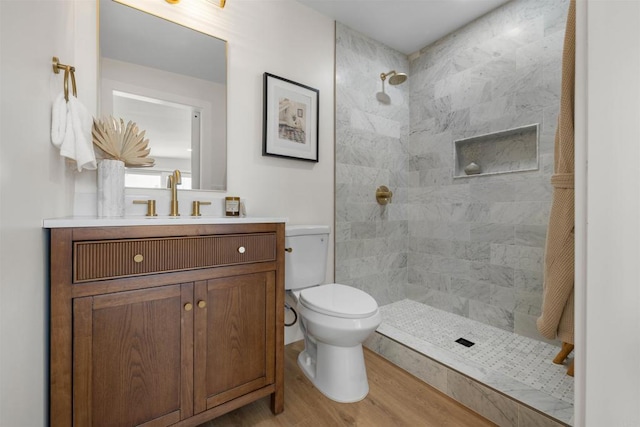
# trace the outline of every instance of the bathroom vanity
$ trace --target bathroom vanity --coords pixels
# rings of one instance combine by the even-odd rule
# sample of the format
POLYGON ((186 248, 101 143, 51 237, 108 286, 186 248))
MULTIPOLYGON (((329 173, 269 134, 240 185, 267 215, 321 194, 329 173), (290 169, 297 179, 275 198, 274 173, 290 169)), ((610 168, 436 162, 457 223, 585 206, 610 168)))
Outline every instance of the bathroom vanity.
POLYGON ((263 397, 270 396, 272 413, 283 411, 284 287, 284 220, 210 219, 181 220, 152 219, 91 221, 55 220, 45 221, 44 226, 50 229, 51 332, 50 357, 50 426, 195 426, 263 397))

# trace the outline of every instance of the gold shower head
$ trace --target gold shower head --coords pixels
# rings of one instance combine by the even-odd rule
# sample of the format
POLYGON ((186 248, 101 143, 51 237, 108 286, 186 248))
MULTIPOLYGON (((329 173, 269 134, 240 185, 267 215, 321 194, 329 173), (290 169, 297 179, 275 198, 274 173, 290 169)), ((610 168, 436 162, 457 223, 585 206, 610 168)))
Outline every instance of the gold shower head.
POLYGON ((384 82, 388 76, 392 76, 389 79, 389 84, 393 85, 397 85, 401 84, 406 81, 407 77, 408 76, 404 73, 399 73, 394 70, 391 71, 387 73, 381 73, 380 76, 381 80, 384 82))

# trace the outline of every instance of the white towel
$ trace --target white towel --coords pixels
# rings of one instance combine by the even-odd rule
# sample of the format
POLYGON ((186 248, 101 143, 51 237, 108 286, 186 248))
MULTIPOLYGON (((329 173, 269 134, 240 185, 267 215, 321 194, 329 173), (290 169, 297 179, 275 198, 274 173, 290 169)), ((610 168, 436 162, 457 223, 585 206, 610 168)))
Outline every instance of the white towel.
POLYGON ((52 134, 51 136, 53 145, 60 148, 60 154, 65 157, 75 161, 79 172, 84 169, 91 170, 96 170, 96 160, 92 142, 91 130, 92 128, 93 118, 84 105, 73 95, 69 95, 69 101, 65 102, 64 95, 60 94, 54 102, 52 112, 52 134))
POLYGON ((68 109, 68 113, 71 117, 71 121, 75 138, 75 159, 77 163, 78 171, 82 171, 82 169, 93 170, 97 169, 95 154, 92 141, 92 133, 93 117, 82 103, 74 96, 70 95, 67 103, 68 109))
POLYGON ((51 139, 54 146, 60 148, 66 134, 67 116, 67 106, 62 92, 56 97, 52 107, 52 120, 51 139))

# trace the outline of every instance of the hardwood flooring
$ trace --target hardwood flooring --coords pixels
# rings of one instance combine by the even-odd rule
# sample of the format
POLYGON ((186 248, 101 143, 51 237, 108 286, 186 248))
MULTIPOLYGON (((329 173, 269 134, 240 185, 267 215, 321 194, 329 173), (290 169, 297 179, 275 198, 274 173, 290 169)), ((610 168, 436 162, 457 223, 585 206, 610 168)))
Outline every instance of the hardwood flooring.
POLYGON ((494 424, 468 409, 436 389, 431 387, 373 352, 365 348, 365 358, 370 388, 369 394, 362 402, 343 404, 332 401, 320 393, 301 372, 297 365, 297 355, 303 348, 303 342, 296 342, 285 347, 285 411, 275 417, 269 410, 269 398, 262 399, 202 425, 200 427, 260 426, 305 427, 336 426, 363 426, 368 427, 407 426, 442 427, 446 426, 465 427, 495 426, 494 424))

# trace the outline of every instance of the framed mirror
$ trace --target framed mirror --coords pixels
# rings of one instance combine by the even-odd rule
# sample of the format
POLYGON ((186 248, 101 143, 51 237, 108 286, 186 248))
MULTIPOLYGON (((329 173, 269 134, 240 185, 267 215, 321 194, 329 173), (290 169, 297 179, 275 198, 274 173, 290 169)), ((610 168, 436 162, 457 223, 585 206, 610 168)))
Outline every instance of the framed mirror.
POLYGON ((166 188, 167 176, 178 168, 182 173, 182 189, 226 190, 226 152, 227 42, 212 36, 150 14, 112 0, 99 0, 100 84, 100 115, 135 122, 149 140, 150 154, 155 160, 154 168, 127 168, 125 175, 125 187, 166 188))

